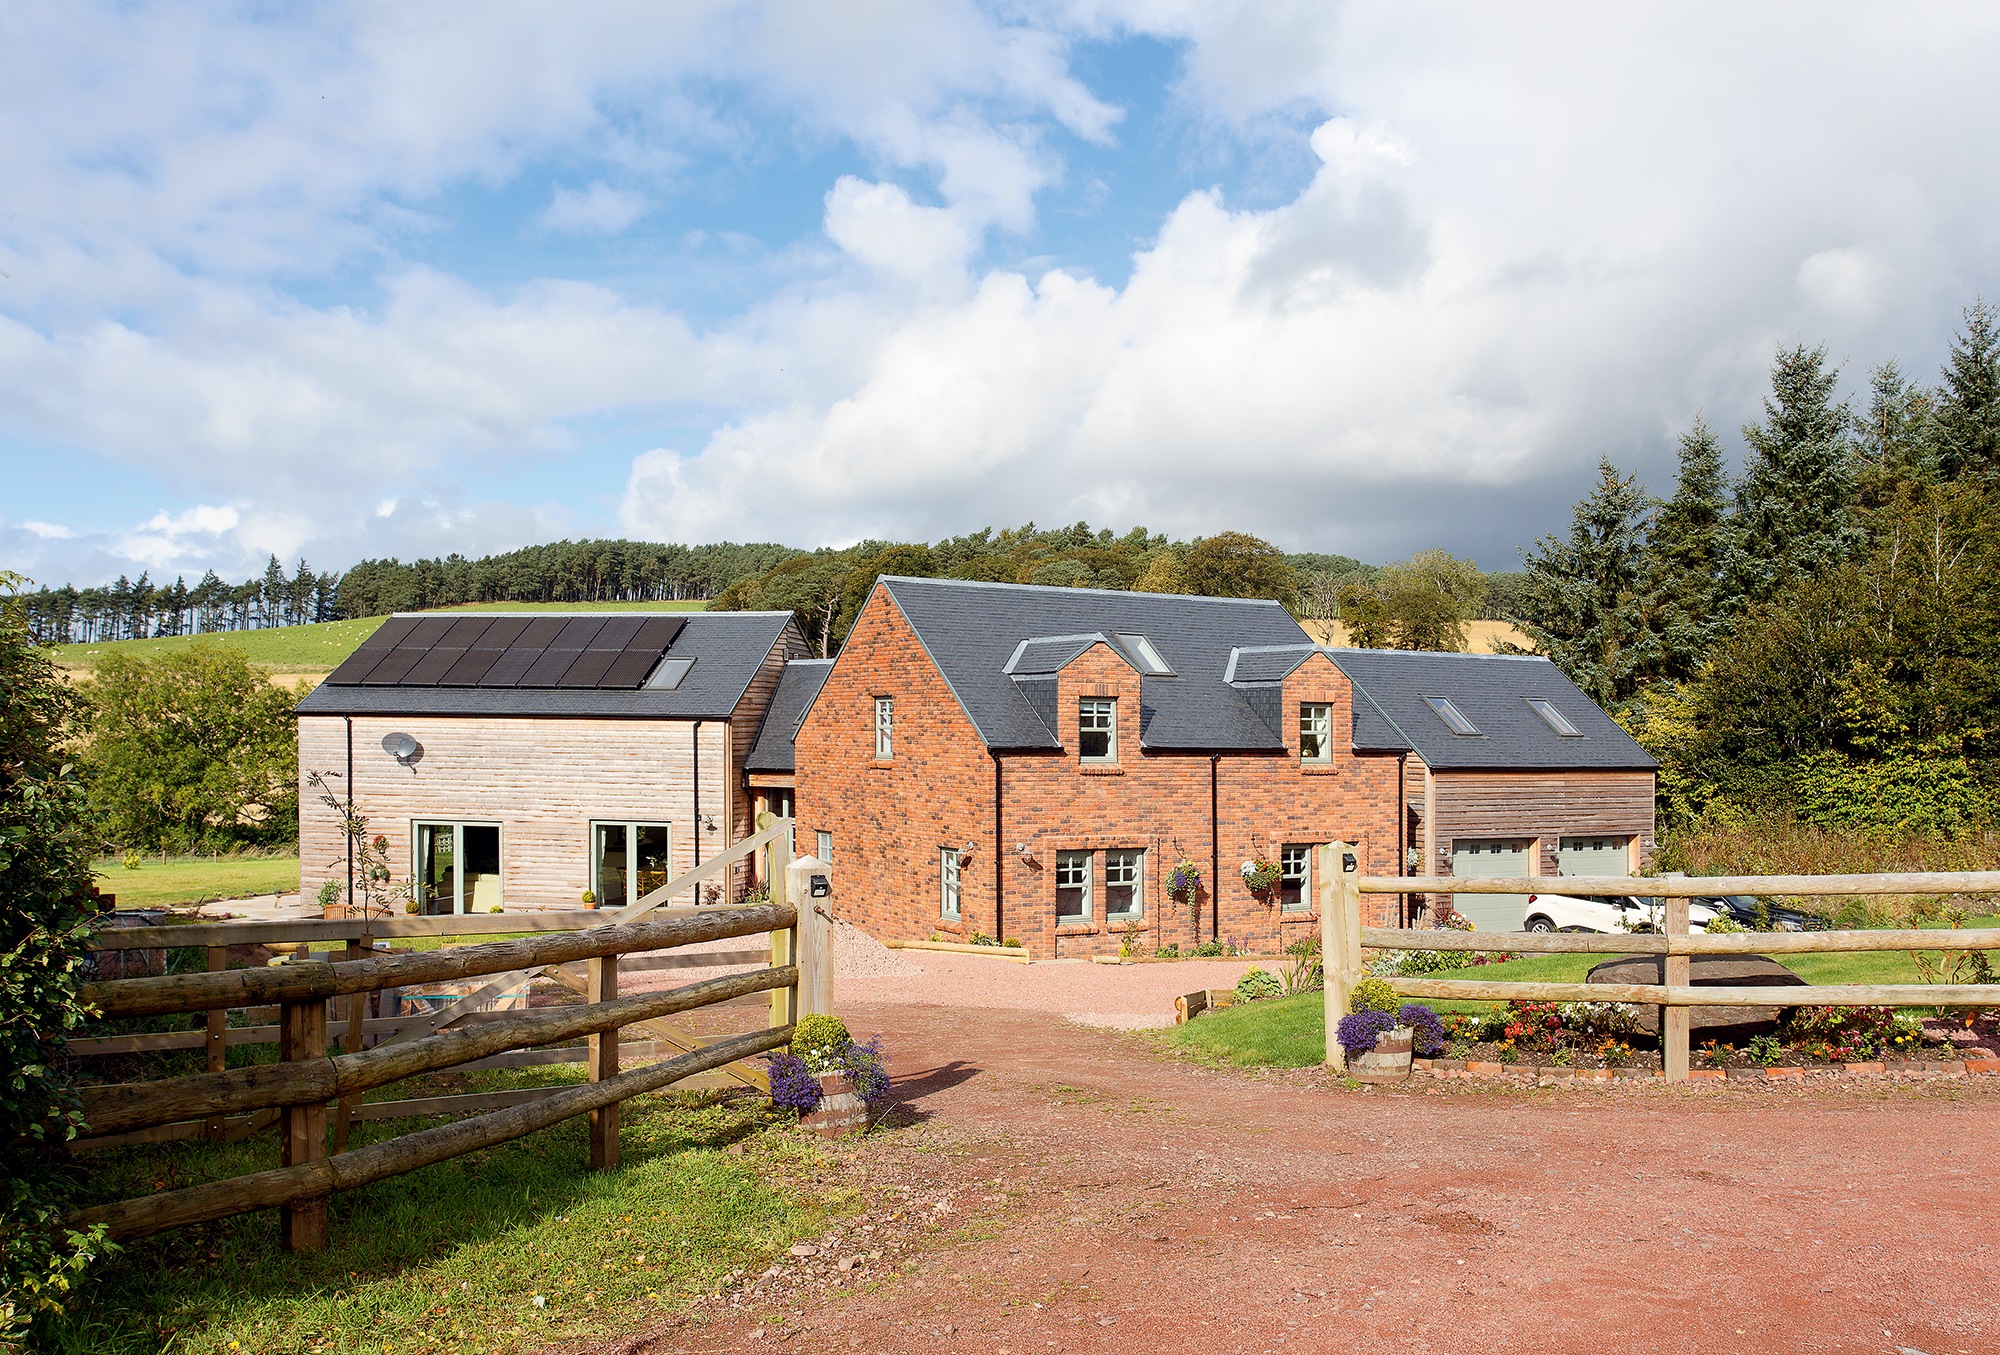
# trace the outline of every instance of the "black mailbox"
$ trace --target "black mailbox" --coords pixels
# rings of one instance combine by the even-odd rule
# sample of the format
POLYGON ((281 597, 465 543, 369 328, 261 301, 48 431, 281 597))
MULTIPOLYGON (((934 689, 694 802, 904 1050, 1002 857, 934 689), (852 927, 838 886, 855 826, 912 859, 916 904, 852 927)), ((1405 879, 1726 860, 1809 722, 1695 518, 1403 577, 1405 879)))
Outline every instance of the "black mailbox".
POLYGON ((815 874, 810 877, 810 896, 814 898, 824 898, 830 895, 829 877, 821 874, 815 874))

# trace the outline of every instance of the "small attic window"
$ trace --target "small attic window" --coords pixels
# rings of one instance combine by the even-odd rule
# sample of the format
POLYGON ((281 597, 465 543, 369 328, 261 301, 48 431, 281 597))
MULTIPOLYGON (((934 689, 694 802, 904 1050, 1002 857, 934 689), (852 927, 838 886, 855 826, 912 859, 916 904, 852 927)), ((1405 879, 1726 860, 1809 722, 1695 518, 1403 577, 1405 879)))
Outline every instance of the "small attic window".
POLYGON ((1128 650, 1137 660, 1140 671, 1146 675, 1171 675, 1173 671, 1166 663, 1146 635, 1132 633, 1119 633, 1119 638, 1128 650))
POLYGON ((1479 736, 1481 731, 1447 698, 1435 697, 1424 697, 1426 702, 1452 730, 1456 734, 1463 736, 1479 736))
POLYGON ((1561 737, 1582 737, 1581 733, 1549 700, 1537 698, 1525 698, 1528 705, 1561 737))
POLYGON ((696 661, 691 658, 667 658, 662 661, 644 685, 648 690, 677 690, 696 661))

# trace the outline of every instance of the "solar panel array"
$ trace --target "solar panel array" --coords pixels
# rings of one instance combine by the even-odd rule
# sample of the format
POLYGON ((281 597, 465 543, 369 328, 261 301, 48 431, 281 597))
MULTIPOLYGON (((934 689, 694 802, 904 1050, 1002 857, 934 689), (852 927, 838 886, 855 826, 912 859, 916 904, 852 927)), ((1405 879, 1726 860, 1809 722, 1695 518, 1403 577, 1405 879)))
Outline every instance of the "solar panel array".
POLYGON ((325 680, 333 685, 588 689, 639 689, 686 624, 684 617, 612 615, 607 617, 544 616, 392 617, 325 680))

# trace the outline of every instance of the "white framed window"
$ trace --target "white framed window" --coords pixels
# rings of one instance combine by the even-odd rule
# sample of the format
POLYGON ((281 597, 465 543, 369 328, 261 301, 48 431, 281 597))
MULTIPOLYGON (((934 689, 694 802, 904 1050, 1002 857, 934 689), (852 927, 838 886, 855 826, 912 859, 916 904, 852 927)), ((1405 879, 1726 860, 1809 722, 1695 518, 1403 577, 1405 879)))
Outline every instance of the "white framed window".
POLYGON ((875 756, 877 760, 890 760, 893 756, 893 697, 877 697, 874 702, 875 756))
POLYGON ((421 914, 463 914, 501 906, 501 830, 498 824, 451 822, 413 822, 412 827, 412 878, 415 884, 421 914))
POLYGON ((833 861, 833 836, 831 832, 826 830, 819 830, 817 834, 816 855, 822 863, 831 865, 833 861))
POLYGON ((1115 700, 1104 698, 1085 698, 1079 701, 1079 755, 1084 762, 1113 762, 1117 760, 1116 737, 1115 700))
POLYGON ((1330 705, 1322 703, 1301 703, 1299 720, 1300 758, 1302 762, 1317 763, 1329 763, 1332 757, 1330 705))
POLYGON ((1311 882, 1311 846, 1303 844, 1286 844, 1281 847, 1280 862, 1282 873, 1280 885, 1280 912, 1310 912, 1312 905, 1311 882))
POLYGON ((590 826, 591 866, 591 887, 598 908, 623 908, 635 904, 670 878, 670 827, 664 823, 593 821, 590 826))
POLYGON ((1144 852, 1140 850, 1110 850, 1105 853, 1105 916, 1107 920, 1128 921, 1144 917, 1143 881, 1144 875, 1144 852))
POLYGON ((955 920, 961 917, 960 884, 961 856, 957 849, 945 848, 940 850, 941 906, 941 918, 955 920))
POLYGON ((1058 852, 1055 867, 1057 924, 1088 923, 1091 919, 1091 890, 1092 854, 1088 852, 1058 852))

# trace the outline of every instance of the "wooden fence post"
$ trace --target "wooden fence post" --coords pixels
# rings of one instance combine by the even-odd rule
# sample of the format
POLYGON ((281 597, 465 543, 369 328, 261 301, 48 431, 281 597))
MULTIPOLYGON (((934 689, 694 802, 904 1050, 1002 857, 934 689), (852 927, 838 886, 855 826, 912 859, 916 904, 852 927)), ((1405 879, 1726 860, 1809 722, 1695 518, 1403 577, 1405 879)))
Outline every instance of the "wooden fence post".
MULTIPOLYGON (((280 1059, 289 1062, 326 1058, 327 1002, 324 997, 281 1004, 279 1026, 280 1059)), ((292 1167, 326 1158, 326 1106, 321 1102, 284 1107, 280 1117, 281 1166, 292 1167)), ((328 1196, 295 1201, 281 1208, 281 1233, 283 1245, 290 1251, 322 1250, 326 1244, 328 1196)))
MULTIPOLYGON (((619 1164, 620 1103, 614 1102, 589 1111, 590 1169, 603 1171, 616 1170, 619 1164)), ((594 1083, 615 1077, 618 1072, 621 1028, 587 1036, 589 1081, 594 1083)), ((586 1001, 594 1005, 617 998, 619 955, 589 959, 588 967, 586 1001)))
MULTIPOLYGON (((226 1034, 227 1027, 226 1010, 212 1009, 205 1014, 205 1034, 206 1072, 218 1073, 226 1070, 227 1051, 226 1034)), ((223 947, 207 947, 207 971, 218 972, 227 968, 227 949, 223 947)), ((211 1116, 204 1122, 203 1137, 210 1141, 219 1141, 224 1131, 224 1122, 221 1116, 211 1116)))
MULTIPOLYGON (((773 844, 770 874, 771 903, 782 906, 790 901, 789 889, 790 873, 788 869, 791 853, 789 846, 780 854, 778 848, 784 844, 782 838, 773 844)), ((797 986, 772 989, 770 996, 769 1026, 774 1028, 795 1023, 799 1013, 799 990, 797 986)), ((796 923, 792 927, 777 929, 769 933, 771 968, 793 965, 798 952, 799 928, 796 923)))
MULTIPOLYGON (((1684 1005, 1663 1006, 1660 1033, 1662 1057, 1665 1079, 1669 1083, 1687 1081, 1689 1077, 1691 1008, 1684 1005)), ((1672 953, 1675 938, 1685 938, 1689 933, 1689 899, 1682 897, 1664 899, 1664 931, 1669 940, 1670 953, 1664 958, 1663 977, 1666 986, 1687 987, 1690 981, 1691 963, 1689 955, 1672 953)))
POLYGON ((1358 850, 1352 843, 1336 842, 1319 846, 1315 879, 1321 923, 1321 946, 1324 983, 1325 1063, 1328 1067, 1345 1070, 1346 1056, 1336 1037, 1338 1021, 1346 1016, 1351 993, 1360 976, 1360 914, 1358 850))
POLYGON ((832 909, 831 868, 816 857, 804 857, 787 866, 789 878, 787 885, 788 900, 797 911, 795 964, 799 967, 798 1014, 831 1014, 833 1006, 833 976, 830 950, 832 909))

